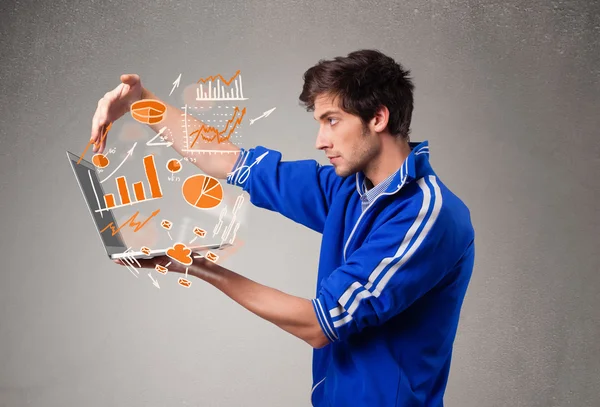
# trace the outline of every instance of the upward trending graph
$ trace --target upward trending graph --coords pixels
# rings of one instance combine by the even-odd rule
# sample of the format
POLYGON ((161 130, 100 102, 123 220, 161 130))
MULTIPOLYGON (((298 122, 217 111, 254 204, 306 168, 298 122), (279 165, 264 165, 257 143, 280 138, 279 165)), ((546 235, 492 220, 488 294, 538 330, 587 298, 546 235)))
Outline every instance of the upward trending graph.
POLYGON ((197 83, 200 84, 196 90, 196 101, 221 101, 244 100, 249 99, 244 97, 243 93, 242 78, 239 69, 228 81, 220 74, 199 79, 197 83))
POLYGON ((150 196, 147 196, 142 181, 133 184, 134 195, 135 199, 131 197, 127 182, 126 177, 122 176, 116 178, 116 182, 118 193, 120 200, 120 204, 117 204, 114 193, 104 195, 105 208, 100 208, 94 212, 101 212, 111 209, 116 209, 124 206, 133 205, 138 203, 155 199, 161 199, 163 195, 159 180, 153 155, 148 155, 143 158, 143 163, 146 176, 150 189, 150 196))
POLYGON ((246 108, 242 109, 240 114, 240 107, 235 107, 232 117, 227 122, 223 130, 219 130, 216 128, 202 123, 200 128, 192 132, 188 136, 188 141, 193 138, 193 140, 187 149, 191 150, 193 148, 200 136, 206 141, 210 142, 216 139, 218 144, 219 143, 229 140, 237 127, 241 122, 246 112, 246 108))

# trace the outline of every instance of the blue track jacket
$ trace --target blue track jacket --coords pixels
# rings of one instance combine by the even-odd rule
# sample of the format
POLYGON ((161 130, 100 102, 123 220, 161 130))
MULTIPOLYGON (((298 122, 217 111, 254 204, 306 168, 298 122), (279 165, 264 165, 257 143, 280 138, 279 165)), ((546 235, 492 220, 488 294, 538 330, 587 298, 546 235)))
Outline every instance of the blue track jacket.
POLYGON ((315 298, 312 302, 319 322, 330 344, 313 352, 313 385, 311 400, 314 407, 443 406, 443 396, 449 373, 452 349, 459 319, 459 314, 474 265, 474 234, 469 211, 465 204, 442 183, 430 166, 428 141, 410 144, 412 151, 395 175, 391 184, 362 212, 360 196, 364 173, 342 178, 337 176, 332 165, 321 166, 315 160, 283 161, 280 153, 260 146, 242 151, 227 180, 229 184, 242 186, 255 206, 279 212, 290 219, 322 234, 322 240, 315 298))

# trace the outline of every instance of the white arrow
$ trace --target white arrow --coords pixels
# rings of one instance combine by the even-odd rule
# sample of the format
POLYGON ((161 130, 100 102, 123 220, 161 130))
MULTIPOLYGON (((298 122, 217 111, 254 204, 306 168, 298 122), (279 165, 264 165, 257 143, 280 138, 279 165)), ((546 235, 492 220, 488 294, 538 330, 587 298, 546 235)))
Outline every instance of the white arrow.
POLYGON ((161 128, 155 137, 154 137, 145 144, 148 146, 165 146, 169 147, 174 143, 172 142, 154 142, 154 140, 155 140, 161 136, 163 132, 167 129, 166 125, 165 127, 161 128))
POLYGON ((250 125, 252 125, 255 121, 260 119, 263 118, 267 117, 277 108, 275 107, 265 112, 260 116, 254 119, 250 119, 250 125))
POLYGON ((158 281, 154 279, 150 272, 149 271, 148 275, 152 280, 153 281, 153 285, 158 288, 160 289, 160 287, 158 281))
POLYGON ((250 173, 251 168, 255 165, 261 162, 264 157, 269 153, 269 150, 255 159, 255 161, 249 166, 244 165, 238 168, 234 171, 226 174, 228 178, 233 175, 237 173, 236 180, 233 182, 239 183, 240 185, 244 183, 247 179, 250 173))
POLYGON ((170 92, 169 96, 173 93, 174 89, 179 86, 181 77, 181 72, 177 79, 173 82, 173 86, 174 85, 171 92, 170 92))
POLYGON ((268 151, 264 153, 258 157, 257 157, 255 161, 249 168, 256 164, 260 163, 260 161, 269 153, 268 151))
MULTIPOLYGON (((249 172, 251 168, 255 165, 260 163, 262 160, 269 152, 267 151, 255 159, 255 160, 251 165, 246 168, 245 172, 249 172)), ((236 203, 237 205, 237 201, 236 199, 236 203)), ((241 168, 244 166, 240 167, 241 168)), ((235 206, 234 209, 235 211, 235 206)), ((242 198, 243 200, 243 197, 242 198)))
POLYGON ((126 156, 123 160, 117 167, 114 171, 103 180, 100 182, 103 183, 113 175, 124 163, 128 158, 132 156, 135 146, 136 148, 137 142, 135 142, 131 149, 128 151, 126 156))

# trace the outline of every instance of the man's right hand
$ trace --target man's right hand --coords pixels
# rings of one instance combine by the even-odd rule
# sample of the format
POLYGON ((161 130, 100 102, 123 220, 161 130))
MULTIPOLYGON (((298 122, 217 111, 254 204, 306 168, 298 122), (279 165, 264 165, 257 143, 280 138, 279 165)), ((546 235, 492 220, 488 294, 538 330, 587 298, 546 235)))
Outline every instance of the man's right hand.
POLYGON ((93 117, 90 142, 94 142, 93 153, 102 153, 105 148, 107 139, 101 140, 108 125, 117 120, 130 110, 131 104, 142 99, 143 90, 140 78, 137 74, 125 74, 120 77, 121 83, 116 88, 108 92, 99 100, 96 111, 93 117))
MULTIPOLYGON (((163 126, 169 129, 171 146, 181 157, 190 157, 195 153, 189 151, 187 144, 189 138, 182 128, 180 121, 185 112, 161 100, 150 91, 142 86, 139 76, 135 74, 121 75, 121 84, 111 91, 107 92, 99 102, 92 121, 91 137, 87 148, 94 143, 93 153, 102 153, 107 143, 106 138, 102 140, 109 125, 128 112, 132 104, 143 99, 150 99, 159 101, 165 104, 166 110, 162 121, 147 125, 157 134, 163 126)), ((239 155, 234 152, 239 152, 240 148, 228 140, 220 140, 211 142, 201 139, 197 151, 204 150, 204 152, 211 150, 228 152, 219 154, 204 154, 201 159, 194 158, 193 163, 204 173, 218 179, 226 179, 237 160, 239 155)), ((188 113, 186 117, 187 128, 199 129, 204 123, 188 113)))

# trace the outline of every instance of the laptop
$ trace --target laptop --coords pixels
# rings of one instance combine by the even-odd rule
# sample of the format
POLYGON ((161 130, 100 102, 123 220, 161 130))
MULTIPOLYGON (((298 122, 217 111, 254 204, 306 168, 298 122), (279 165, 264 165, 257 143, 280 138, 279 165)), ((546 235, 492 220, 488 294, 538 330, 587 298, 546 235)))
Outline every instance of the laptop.
MULTIPOLYGON (((111 259, 150 259, 156 257, 165 255, 169 248, 155 250, 145 253, 138 251, 133 251, 127 247, 119 231, 113 235, 110 229, 102 233, 101 231, 104 229, 112 222, 114 229, 118 230, 119 226, 115 219, 111 209, 108 209, 101 206, 104 201, 104 192, 95 167, 91 162, 87 161, 72 153, 67 150, 67 156, 74 172, 75 176, 95 225, 108 256, 111 259)), ((207 245, 195 246, 187 246, 194 252, 199 253, 209 250, 219 250, 232 244, 224 242, 207 245)))

